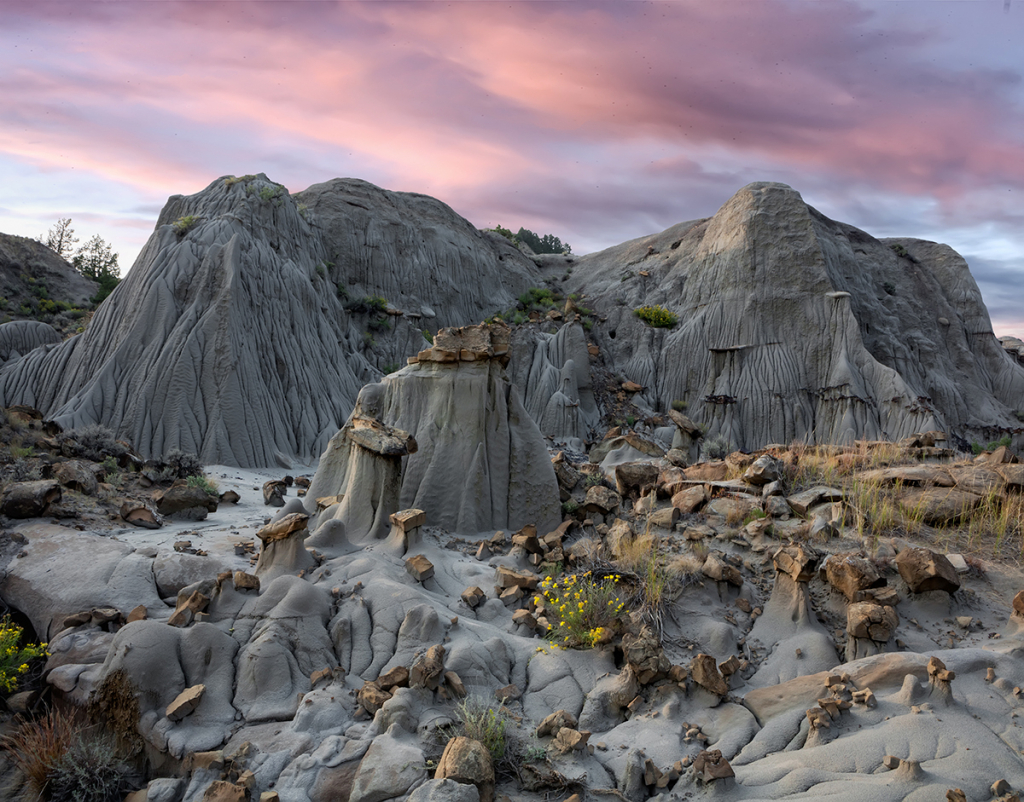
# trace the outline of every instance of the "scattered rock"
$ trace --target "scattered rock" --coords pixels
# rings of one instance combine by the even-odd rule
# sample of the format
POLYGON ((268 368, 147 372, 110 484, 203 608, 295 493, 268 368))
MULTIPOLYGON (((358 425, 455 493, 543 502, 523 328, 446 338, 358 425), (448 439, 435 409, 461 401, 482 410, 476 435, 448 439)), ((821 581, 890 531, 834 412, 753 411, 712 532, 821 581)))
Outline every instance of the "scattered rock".
POLYGON ((434 565, 424 555, 417 555, 406 560, 405 565, 407 571, 417 582, 423 582, 434 576, 434 565))
POLYGON ((194 711, 199 705, 206 690, 206 685, 200 684, 185 689, 166 707, 165 715, 172 721, 180 721, 194 711))
POLYGON ((924 548, 905 548, 897 555, 895 563, 900 575, 913 593, 921 593, 934 590, 941 590, 951 594, 960 589, 960 581, 956 571, 945 556, 924 548))
POLYGON ((435 774, 435 779, 451 779, 461 783, 475 785, 480 792, 480 802, 493 802, 495 777, 492 759, 486 747, 478 741, 461 735, 449 740, 439 761, 435 774))

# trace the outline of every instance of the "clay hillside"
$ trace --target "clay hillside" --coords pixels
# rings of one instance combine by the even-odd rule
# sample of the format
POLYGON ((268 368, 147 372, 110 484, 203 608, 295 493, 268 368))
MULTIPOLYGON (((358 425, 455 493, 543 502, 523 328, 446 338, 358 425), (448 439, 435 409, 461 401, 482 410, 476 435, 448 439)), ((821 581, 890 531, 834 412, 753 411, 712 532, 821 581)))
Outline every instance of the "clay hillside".
MULTIPOLYGON (((1007 800, 1024 790, 1024 661, 1024 463, 1024 343, 996 337, 967 263, 947 246, 910 239, 882 240, 821 215, 784 184, 756 183, 742 189, 712 216, 586 256, 537 255, 497 232, 480 231, 439 200, 339 178, 292 195, 263 175, 219 178, 197 195, 171 197, 138 261, 80 333, 63 340, 47 322, 13 320, 0 325, 0 597, 8 613, 1 630, 0 799, 139 802, 457 802, 684 799, 1007 800)), ((21 275, 39 254, 4 247, 5 273, 21 275)))

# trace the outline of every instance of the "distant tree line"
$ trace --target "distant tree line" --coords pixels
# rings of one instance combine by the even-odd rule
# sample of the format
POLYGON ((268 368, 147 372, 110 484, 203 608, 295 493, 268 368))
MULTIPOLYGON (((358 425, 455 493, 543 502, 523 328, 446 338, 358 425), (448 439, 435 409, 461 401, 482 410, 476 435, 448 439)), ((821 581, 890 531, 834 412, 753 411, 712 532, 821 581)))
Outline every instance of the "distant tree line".
POLYGON ((60 218, 54 226, 37 240, 68 262, 83 276, 97 282, 99 286, 97 293, 91 299, 93 303, 98 304, 107 297, 120 281, 120 269, 118 263, 118 254, 113 253, 111 245, 96 234, 76 250, 75 245, 80 241, 71 225, 71 218, 60 218))
POLYGON ((556 236, 549 234, 541 236, 530 230, 521 227, 517 233, 513 234, 511 230, 498 225, 492 230, 508 239, 515 244, 522 242, 531 248, 535 254, 572 254, 571 245, 564 243, 556 236))

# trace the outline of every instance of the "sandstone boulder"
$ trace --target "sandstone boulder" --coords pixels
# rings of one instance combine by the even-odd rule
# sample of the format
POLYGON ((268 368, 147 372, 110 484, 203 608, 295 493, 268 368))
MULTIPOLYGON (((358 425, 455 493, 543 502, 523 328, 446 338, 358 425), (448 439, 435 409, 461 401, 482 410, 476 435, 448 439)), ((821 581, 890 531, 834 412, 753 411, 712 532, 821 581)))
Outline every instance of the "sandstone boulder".
POLYGON ((901 551, 896 558, 896 566, 902 579, 906 582, 912 592, 919 593, 935 590, 941 590, 951 594, 960 589, 960 580, 956 571, 945 556, 924 548, 908 548, 901 551))
POLYGON ((458 736, 449 740, 439 761, 435 774, 435 779, 450 779, 463 783, 475 785, 479 790, 481 802, 493 802, 495 777, 492 758, 486 747, 481 742, 462 736, 458 736))

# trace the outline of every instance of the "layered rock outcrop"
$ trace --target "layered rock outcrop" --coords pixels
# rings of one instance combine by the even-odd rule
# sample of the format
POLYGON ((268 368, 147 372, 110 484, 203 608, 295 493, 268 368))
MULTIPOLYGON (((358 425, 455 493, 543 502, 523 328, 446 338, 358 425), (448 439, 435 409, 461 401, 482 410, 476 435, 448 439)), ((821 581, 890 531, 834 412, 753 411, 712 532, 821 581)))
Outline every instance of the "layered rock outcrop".
POLYGON ((964 434, 985 427, 1019 427, 1014 412, 1024 394, 1024 370, 1001 348, 966 262, 947 246, 913 239, 878 240, 849 225, 830 220, 805 203, 797 192, 783 184, 760 182, 744 187, 710 219, 693 221, 578 259, 566 289, 586 292, 608 321, 592 333, 607 361, 645 389, 644 399, 663 411, 676 400, 688 403, 688 415, 738 448, 756 448, 770 442, 849 442, 856 438, 895 439, 932 428, 964 434), (632 312, 641 305, 662 305, 679 317, 674 328, 651 328, 632 312))

